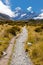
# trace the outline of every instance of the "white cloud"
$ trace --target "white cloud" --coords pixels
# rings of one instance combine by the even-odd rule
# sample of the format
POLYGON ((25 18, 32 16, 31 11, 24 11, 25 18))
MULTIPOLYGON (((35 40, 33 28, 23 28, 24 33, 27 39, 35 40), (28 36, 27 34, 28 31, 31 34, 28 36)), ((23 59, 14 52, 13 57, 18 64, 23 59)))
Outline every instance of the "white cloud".
POLYGON ((9 0, 5 0, 6 5, 9 5, 9 0))
POLYGON ((27 8, 28 11, 32 11, 32 7, 31 6, 27 8))
POLYGON ((32 13, 33 13, 32 8, 31 6, 27 8, 28 11, 32 13))
POLYGON ((25 16, 26 14, 27 13, 23 14, 22 13, 21 17, 25 16))
POLYGON ((15 10, 17 11, 21 10, 21 7, 16 7, 15 10))
POLYGON ((11 17, 15 16, 14 15, 14 11, 13 13, 10 8, 6 5, 5 6, 1 0, 0 1, 0 13, 3 13, 10 16, 11 17))

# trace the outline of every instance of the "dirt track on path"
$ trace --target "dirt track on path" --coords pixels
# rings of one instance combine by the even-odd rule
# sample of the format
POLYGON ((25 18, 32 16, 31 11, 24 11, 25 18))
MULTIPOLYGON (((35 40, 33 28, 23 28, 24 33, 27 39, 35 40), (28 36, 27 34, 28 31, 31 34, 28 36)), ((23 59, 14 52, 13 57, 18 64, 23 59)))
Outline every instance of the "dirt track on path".
POLYGON ((30 58, 27 57, 24 47, 26 41, 28 37, 28 32, 25 26, 24 26, 21 33, 20 32, 20 36, 16 39, 16 43, 14 51, 12 57, 11 64, 9 65, 33 65, 30 59, 30 58))

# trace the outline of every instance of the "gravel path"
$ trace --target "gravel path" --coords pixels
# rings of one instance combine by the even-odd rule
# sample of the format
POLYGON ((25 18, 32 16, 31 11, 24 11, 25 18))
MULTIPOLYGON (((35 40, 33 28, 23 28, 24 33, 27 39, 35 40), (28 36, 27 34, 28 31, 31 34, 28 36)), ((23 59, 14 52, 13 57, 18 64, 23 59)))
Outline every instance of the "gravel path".
POLYGON ((8 63, 8 61, 12 52, 12 47, 13 49, 15 37, 13 37, 9 43, 9 46, 6 51, 7 55, 0 59, 0 65, 7 65, 8 63))
POLYGON ((26 41, 28 37, 28 32, 26 28, 27 27, 23 27, 22 31, 19 37, 16 39, 16 43, 14 51, 12 58, 11 63, 10 65, 33 65, 30 59, 30 58, 27 57, 25 52, 24 45, 26 44, 24 44, 26 41))

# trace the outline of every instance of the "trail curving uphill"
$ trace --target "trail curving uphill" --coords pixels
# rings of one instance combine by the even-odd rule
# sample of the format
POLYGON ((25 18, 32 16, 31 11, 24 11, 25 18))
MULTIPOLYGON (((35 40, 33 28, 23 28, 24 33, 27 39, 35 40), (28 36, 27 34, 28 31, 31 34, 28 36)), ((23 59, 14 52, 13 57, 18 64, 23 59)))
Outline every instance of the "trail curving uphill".
POLYGON ((24 46, 26 41, 28 37, 28 32, 25 26, 24 26, 22 30, 22 31, 19 36, 16 40, 16 43, 14 52, 12 57, 11 64, 9 65, 32 65, 32 63, 30 59, 30 58, 27 57, 25 51, 24 46))

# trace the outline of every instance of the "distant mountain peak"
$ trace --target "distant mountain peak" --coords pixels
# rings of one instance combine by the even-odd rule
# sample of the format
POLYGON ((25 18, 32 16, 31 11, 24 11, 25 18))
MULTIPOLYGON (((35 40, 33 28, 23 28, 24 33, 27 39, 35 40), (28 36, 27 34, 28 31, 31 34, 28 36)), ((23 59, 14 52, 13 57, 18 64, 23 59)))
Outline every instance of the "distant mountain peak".
POLYGON ((43 19, 43 12, 42 12, 36 17, 34 17, 35 20, 39 19, 43 19))
POLYGON ((0 13, 0 18, 3 19, 8 19, 9 21, 10 17, 8 15, 1 13, 0 13))
POLYGON ((24 11, 20 8, 19 7, 13 12, 16 12, 14 13, 18 15, 16 17, 12 17, 12 19, 17 20, 24 20, 34 18, 32 17, 36 16, 36 13, 32 11, 24 11))

